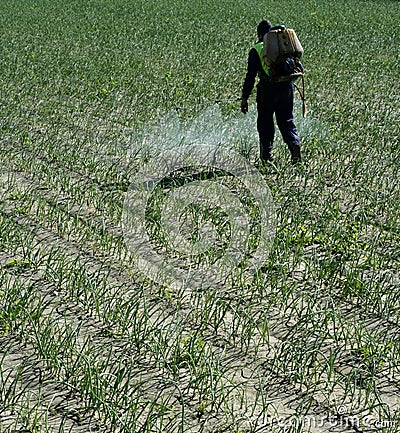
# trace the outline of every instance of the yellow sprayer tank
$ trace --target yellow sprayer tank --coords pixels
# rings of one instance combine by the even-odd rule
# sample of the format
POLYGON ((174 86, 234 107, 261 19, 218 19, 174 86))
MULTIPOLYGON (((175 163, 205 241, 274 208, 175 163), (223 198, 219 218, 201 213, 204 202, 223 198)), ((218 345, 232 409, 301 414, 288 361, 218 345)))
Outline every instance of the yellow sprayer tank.
POLYGON ((294 30, 279 26, 278 28, 272 29, 266 33, 263 39, 263 57, 267 66, 270 66, 288 56, 292 56, 300 58, 304 51, 298 38, 294 30))

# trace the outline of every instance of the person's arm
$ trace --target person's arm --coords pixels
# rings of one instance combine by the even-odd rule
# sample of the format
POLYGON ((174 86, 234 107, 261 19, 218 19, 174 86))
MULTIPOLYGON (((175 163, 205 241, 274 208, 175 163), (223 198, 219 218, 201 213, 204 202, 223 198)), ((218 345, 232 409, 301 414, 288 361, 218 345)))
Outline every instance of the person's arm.
POLYGON ((249 53, 247 71, 242 90, 241 105, 241 111, 245 114, 248 110, 248 105, 247 101, 254 87, 256 77, 261 65, 260 61, 259 56, 255 48, 252 48, 249 53))

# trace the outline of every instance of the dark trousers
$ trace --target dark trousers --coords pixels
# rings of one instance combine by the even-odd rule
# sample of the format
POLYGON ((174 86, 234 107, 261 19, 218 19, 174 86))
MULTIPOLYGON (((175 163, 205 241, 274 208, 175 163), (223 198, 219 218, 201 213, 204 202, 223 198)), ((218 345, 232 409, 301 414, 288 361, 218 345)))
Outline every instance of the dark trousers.
POLYGON ((294 146, 299 145, 300 141, 294 121, 293 112, 294 87, 293 82, 271 83, 261 79, 257 86, 257 108, 258 114, 257 123, 257 127, 260 143, 260 160, 270 160, 274 139, 275 132, 274 121, 274 115, 275 113, 276 122, 284 141, 288 146, 291 153, 294 146))

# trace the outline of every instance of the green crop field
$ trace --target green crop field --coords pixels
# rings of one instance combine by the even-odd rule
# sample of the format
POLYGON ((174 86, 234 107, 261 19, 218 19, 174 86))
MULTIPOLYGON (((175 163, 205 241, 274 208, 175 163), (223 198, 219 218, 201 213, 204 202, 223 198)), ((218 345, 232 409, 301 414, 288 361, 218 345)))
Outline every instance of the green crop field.
MULTIPOLYGON (((364 1, 346 0, 0 0, 0 433, 24 432, 241 433, 371 432, 394 433, 400 432, 400 25, 400 2, 387 0, 364 1), (185 142, 221 146, 255 164, 258 152, 254 90, 247 115, 240 114, 240 98, 249 50, 256 40, 256 25, 263 19, 295 29, 304 48, 307 118, 301 118, 301 100, 296 92, 295 113, 303 147, 304 163, 294 168, 289 162, 289 153, 278 133, 275 144, 276 167, 260 171, 274 201, 274 235, 268 256, 253 275, 244 274, 240 265, 234 277, 204 287, 164 284, 145 272, 126 241, 130 234, 122 225, 131 183, 147 164, 185 142)), ((201 219, 190 222, 185 235, 197 240, 203 225, 216 227, 216 256, 223 255, 231 235, 226 213, 201 209, 201 219)), ((159 214, 167 208, 156 201, 169 199, 165 189, 148 202, 146 217, 155 251, 171 254, 165 220, 159 214)), ((253 245, 260 245, 260 214, 237 178, 226 187, 250 216, 253 245)), ((205 253, 199 259, 212 262, 215 257, 205 253)))

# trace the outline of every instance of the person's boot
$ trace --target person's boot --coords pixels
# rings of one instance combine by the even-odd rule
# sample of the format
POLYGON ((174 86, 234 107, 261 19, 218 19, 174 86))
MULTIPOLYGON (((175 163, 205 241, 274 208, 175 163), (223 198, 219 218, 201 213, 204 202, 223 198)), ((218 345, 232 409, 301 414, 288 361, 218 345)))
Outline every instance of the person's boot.
POLYGON ((268 145, 262 145, 260 142, 260 159, 261 163, 266 164, 273 162, 272 149, 272 143, 268 143, 268 145))
POLYGON ((301 148, 299 144, 297 143, 293 143, 289 145, 289 149, 291 153, 291 161, 293 165, 294 165, 301 162, 302 161, 301 154, 301 148))
POLYGON ((264 164, 268 164, 273 162, 274 161, 274 157, 273 159, 272 155, 269 155, 265 156, 261 158, 260 157, 260 161, 264 164))

